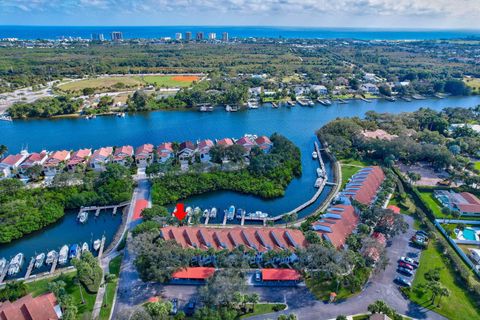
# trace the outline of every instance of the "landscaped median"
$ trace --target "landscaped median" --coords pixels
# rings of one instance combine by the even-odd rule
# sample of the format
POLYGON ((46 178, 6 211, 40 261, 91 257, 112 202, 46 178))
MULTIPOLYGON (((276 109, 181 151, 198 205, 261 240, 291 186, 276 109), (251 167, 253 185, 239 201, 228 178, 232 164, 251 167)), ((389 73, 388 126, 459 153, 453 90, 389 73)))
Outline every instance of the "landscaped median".
POLYGON ((106 289, 104 299, 100 313, 99 320, 108 320, 110 317, 111 311, 116 293, 116 291, 118 284, 118 279, 120 272, 121 263, 124 255, 119 255, 112 259, 109 264, 109 274, 115 276, 110 280, 106 282, 106 289))

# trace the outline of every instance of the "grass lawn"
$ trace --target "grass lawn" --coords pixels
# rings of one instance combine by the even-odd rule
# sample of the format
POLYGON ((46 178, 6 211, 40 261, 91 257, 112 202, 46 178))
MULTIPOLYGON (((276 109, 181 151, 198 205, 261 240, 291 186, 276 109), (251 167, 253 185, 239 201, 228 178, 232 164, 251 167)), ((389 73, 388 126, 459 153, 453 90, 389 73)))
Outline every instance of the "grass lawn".
POLYGON ((123 83, 127 87, 132 87, 144 85, 145 83, 135 76, 119 76, 117 77, 103 77, 81 80, 59 85, 58 88, 64 91, 80 91, 85 88, 102 89, 109 89, 118 83, 123 83))
POLYGON ((442 218, 440 219, 448 218, 452 218, 446 215, 441 212, 442 207, 436 198, 434 197, 433 192, 427 191, 419 191, 419 192, 424 203, 431 209, 434 214, 436 218, 442 218))
POLYGON ((364 167, 368 166, 368 163, 364 162, 360 160, 350 159, 342 159, 340 160, 339 160, 341 164, 342 178, 342 184, 341 189, 343 189, 350 178, 361 169, 364 167))
POLYGON ((198 81, 200 78, 197 76, 175 76, 167 75, 169 76, 163 75, 151 75, 153 76, 148 76, 136 77, 140 81, 160 87, 187 87, 191 85, 193 81, 198 81))
POLYGON ((473 89, 478 90, 476 91, 480 90, 480 78, 464 78, 464 82, 470 87, 473 89))
POLYGON ((480 171, 480 161, 479 161, 475 163, 474 168, 479 171, 480 171))
POLYGON ((33 296, 37 296, 48 292, 48 283, 56 280, 60 278, 66 283, 66 290, 69 295, 72 296, 78 309, 78 319, 90 319, 93 308, 95 302, 96 294, 88 294, 83 287, 79 286, 74 280, 76 276, 76 271, 72 271, 59 276, 60 277, 52 278, 40 280, 38 281, 27 283, 27 289, 30 294, 31 292, 33 296), (82 290, 83 297, 86 303, 82 305, 80 290, 82 290))
POLYGON ((353 316, 352 319, 355 320, 368 320, 370 316, 369 314, 364 314, 366 315, 361 315, 353 316))
POLYGON ((239 319, 243 319, 254 316, 266 314, 274 312, 273 307, 276 305, 280 305, 284 308, 280 310, 284 310, 286 307, 286 305, 282 304, 262 303, 260 303, 255 305, 255 312, 251 313, 248 313, 239 317, 239 319))
POLYGON ((439 252, 434 244, 430 244, 428 249, 424 250, 421 256, 420 262, 420 266, 417 271, 413 284, 413 288, 410 294, 410 299, 421 306, 432 310, 450 319, 456 319, 460 320, 467 319, 480 319, 480 311, 475 309, 474 303, 471 299, 466 290, 457 285, 455 279, 455 275, 445 264, 439 252), (440 303, 440 307, 431 304, 430 300, 431 296, 430 292, 423 293, 415 288, 419 285, 426 283, 424 275, 428 270, 440 267, 440 281, 444 286, 448 288, 451 296, 442 298, 440 303))
POLYGON ((113 300, 118 283, 118 277, 120 272, 121 262, 124 255, 119 255, 110 261, 109 268, 109 272, 117 277, 112 282, 107 284, 106 294, 104 297, 104 302, 101 309, 99 319, 108 320, 111 310, 113 304, 113 300), (103 307, 104 304, 107 307, 103 307))

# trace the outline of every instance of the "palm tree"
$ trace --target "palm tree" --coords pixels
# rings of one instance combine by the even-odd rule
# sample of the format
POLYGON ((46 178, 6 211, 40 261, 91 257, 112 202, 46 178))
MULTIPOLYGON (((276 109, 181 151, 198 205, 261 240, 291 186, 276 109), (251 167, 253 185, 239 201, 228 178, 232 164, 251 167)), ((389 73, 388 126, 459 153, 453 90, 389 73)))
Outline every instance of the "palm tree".
POLYGON ((255 312, 255 306, 259 301, 260 298, 258 294, 256 293, 252 293, 254 294, 248 295, 247 294, 247 298, 246 296, 248 302, 252 304, 252 312, 255 312))
POLYGON ((8 151, 8 150, 7 146, 6 146, 2 144, 1 146, 0 144, 0 160, 3 156, 3 155, 7 153, 8 151))
POLYGON ((104 278, 105 294, 105 300, 104 307, 107 307, 108 305, 108 294, 107 296, 108 288, 108 283, 110 283, 114 280, 116 276, 113 274, 106 274, 104 278))
POLYGON ((236 291, 238 292, 234 292, 232 301, 235 305, 236 308, 239 309, 241 304, 242 305, 245 301, 245 295, 244 295, 240 292, 236 291))

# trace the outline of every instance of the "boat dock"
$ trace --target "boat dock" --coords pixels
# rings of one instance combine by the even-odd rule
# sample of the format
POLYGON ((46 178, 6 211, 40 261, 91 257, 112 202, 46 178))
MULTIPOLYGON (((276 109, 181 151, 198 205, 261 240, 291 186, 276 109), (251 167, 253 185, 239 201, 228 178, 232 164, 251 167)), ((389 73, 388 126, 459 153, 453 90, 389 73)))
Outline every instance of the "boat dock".
POLYGON ((227 222, 227 213, 228 213, 225 209, 224 214, 223 223, 221 223, 225 226, 227 222))
POLYGON ((58 263, 59 257, 58 253, 56 256, 56 257, 52 263, 51 269, 50 270, 50 274, 53 274, 55 271, 58 263))
POLYGON ((360 100, 365 101, 363 102, 371 103, 372 101, 363 97, 360 97, 360 100))
POLYGON ((121 208, 126 206, 130 204, 130 201, 126 201, 128 202, 124 202, 117 205, 97 206, 81 207, 79 212, 78 214, 79 216, 82 212, 95 211, 95 216, 99 216, 101 210, 113 209, 113 212, 111 212, 115 215, 117 212, 118 208, 121 208))
POLYGON ((208 225, 210 217, 209 213, 206 217, 204 224, 207 225, 208 225))
POLYGON ((28 279, 29 278, 34 266, 35 261, 35 257, 32 257, 31 259, 25 275, 24 278, 24 279, 28 279))
POLYGON ((99 249, 98 257, 97 257, 100 263, 101 261, 101 260, 104 249, 106 239, 105 236, 103 236, 101 241, 101 245, 99 249))

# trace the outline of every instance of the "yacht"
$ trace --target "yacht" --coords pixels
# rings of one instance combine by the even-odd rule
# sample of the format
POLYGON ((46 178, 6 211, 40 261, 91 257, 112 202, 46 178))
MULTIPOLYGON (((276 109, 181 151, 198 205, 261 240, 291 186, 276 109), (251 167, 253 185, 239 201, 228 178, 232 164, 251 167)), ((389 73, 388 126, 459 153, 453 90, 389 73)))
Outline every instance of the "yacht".
POLYGON ((296 105, 296 101, 290 101, 292 100, 286 102, 289 104, 287 105, 294 106, 296 105))
POLYGON ((313 151, 312 153, 312 157, 313 159, 317 159, 318 157, 318 155, 316 151, 313 151))
POLYGON ((268 217, 268 213, 265 213, 261 211, 256 211, 253 213, 248 213, 249 217, 254 218, 266 218, 268 217))
POLYGON ((79 258, 78 257, 80 253, 79 245, 77 244, 72 244, 74 245, 70 246, 69 253, 68 255, 70 259, 77 258, 79 258))
POLYGON ((88 217, 88 213, 87 211, 83 211, 79 213, 78 217, 77 217, 80 223, 85 223, 87 221, 88 217))
POLYGON ((42 253, 38 255, 35 258, 35 268, 41 268, 39 267, 43 266, 45 259, 45 255, 46 257, 45 253, 42 253))
POLYGON ((65 264, 67 262, 68 258, 68 251, 69 249, 67 245, 65 245, 60 249, 59 253, 59 257, 58 262, 60 264, 65 264))
POLYGON ((205 218, 209 216, 210 214, 210 210, 206 209, 203 211, 203 217, 205 217, 205 218))
POLYGON ((57 252, 54 250, 52 250, 48 252, 47 255, 45 263, 48 264, 52 264, 55 260, 57 257, 57 252))
POLYGON ((332 105, 332 104, 331 100, 327 99, 325 99, 324 102, 326 106, 328 106, 332 105))
POLYGON ((116 114, 117 116, 118 117, 125 118, 125 112, 120 112, 116 114))
POLYGON ((1 258, 3 259, 0 259, 0 273, 2 273, 3 269, 6 267, 7 261, 5 258, 1 258))
POLYGON ((96 251, 98 251, 101 245, 101 241, 100 239, 96 239, 93 244, 93 249, 96 251))
POLYGON ((212 218, 216 218, 217 214, 217 209, 214 207, 213 207, 210 212, 210 217, 212 218))
POLYGON ((85 241, 82 246, 81 251, 82 254, 89 251, 89 247, 87 243, 85 241))
POLYGON ((245 216, 245 210, 240 208, 236 210, 238 211, 237 212, 236 217, 237 219, 241 219, 244 214, 245 216))
POLYGON ((6 121, 10 122, 12 121, 12 117, 11 117, 7 115, 2 114, 1 116, 0 114, 0 121, 6 121))
POLYGON ((247 108, 250 109, 258 109, 259 107, 259 105, 257 101, 253 99, 247 101, 247 108))
POLYGON ((10 264, 8 270, 8 275, 12 275, 16 274, 20 271, 21 267, 22 266, 24 261, 24 257, 23 253, 18 253, 10 262, 10 264))
POLYGON ((228 210, 227 217, 228 220, 233 220, 235 216, 235 206, 231 205, 228 210))
POLYGON ((187 216, 191 216, 193 212, 193 211, 192 207, 187 207, 185 211, 187 215, 187 216))

